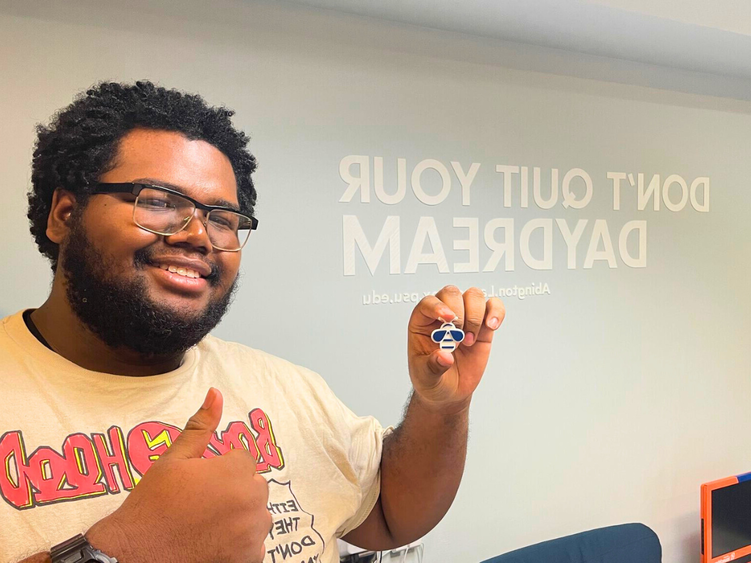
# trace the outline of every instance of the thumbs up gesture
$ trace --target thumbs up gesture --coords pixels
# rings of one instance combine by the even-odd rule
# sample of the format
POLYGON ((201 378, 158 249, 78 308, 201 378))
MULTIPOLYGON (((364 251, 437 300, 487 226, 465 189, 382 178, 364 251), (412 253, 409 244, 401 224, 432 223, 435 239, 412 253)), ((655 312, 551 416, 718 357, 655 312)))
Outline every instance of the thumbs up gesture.
POLYGON ((243 563, 261 563, 265 554, 264 541, 272 525, 272 518, 267 509, 268 487, 264 478, 256 474, 256 459, 247 451, 238 449, 210 459, 201 458, 221 418, 223 405, 222 393, 212 388, 208 393, 203 405, 188 421, 183 432, 172 445, 152 466, 117 510, 91 527, 86 536, 92 546, 124 563, 208 563, 212 562, 243 563))

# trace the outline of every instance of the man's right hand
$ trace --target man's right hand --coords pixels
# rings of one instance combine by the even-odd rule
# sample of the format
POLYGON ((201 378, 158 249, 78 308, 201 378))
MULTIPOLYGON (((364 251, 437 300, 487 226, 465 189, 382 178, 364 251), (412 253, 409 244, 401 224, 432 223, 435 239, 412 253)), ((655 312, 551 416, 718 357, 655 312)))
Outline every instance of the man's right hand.
POLYGON ((265 554, 264 541, 271 528, 272 518, 267 508, 268 486, 264 478, 256 474, 256 460, 248 451, 239 449, 210 459, 201 458, 222 416, 223 400, 220 391, 211 388, 200 410, 190 418, 184 430, 171 446, 152 466, 117 510, 93 526, 85 535, 92 546, 124 563, 150 563, 156 561, 167 563, 261 563, 265 554))

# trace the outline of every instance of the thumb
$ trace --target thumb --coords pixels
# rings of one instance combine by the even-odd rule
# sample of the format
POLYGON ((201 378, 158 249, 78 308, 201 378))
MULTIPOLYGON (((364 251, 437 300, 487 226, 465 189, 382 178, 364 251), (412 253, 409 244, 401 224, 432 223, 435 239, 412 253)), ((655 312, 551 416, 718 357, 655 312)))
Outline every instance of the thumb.
POLYGON ((414 366, 413 375, 417 375, 426 385, 433 385, 454 363, 454 357, 450 352, 442 350, 435 350, 430 354, 416 357, 413 366, 414 366))
POLYGON ((187 422, 184 430, 162 456, 167 456, 180 459, 199 458, 203 455, 209 442, 221 419, 223 407, 223 398, 220 391, 212 387, 208 392, 202 406, 187 422))
POLYGON ((440 376, 450 368, 454 364, 455 359, 452 353, 441 349, 435 351, 428 357, 427 364, 428 369, 436 376, 440 376))

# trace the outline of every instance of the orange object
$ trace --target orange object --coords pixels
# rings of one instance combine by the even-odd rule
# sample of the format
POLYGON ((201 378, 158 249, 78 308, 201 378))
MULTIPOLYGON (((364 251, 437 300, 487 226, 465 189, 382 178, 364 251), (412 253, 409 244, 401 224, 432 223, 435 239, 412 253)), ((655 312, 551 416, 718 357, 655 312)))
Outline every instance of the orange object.
POLYGON ((701 563, 751 563, 751 472, 706 483, 701 486, 701 520, 702 530, 701 563))

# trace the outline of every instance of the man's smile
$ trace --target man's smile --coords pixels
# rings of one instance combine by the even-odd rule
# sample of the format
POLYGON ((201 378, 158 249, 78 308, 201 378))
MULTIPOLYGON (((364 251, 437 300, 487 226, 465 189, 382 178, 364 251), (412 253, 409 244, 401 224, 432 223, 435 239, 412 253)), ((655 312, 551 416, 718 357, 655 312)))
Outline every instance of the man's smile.
POLYGON ((172 273, 176 273, 182 276, 185 276, 191 278, 196 278, 201 277, 199 273, 193 270, 185 268, 173 266, 161 265, 160 268, 164 270, 167 270, 172 273))
POLYGON ((147 267, 160 286, 170 291, 176 291, 180 293, 198 295, 203 293, 218 280, 218 272, 217 267, 211 265, 201 258, 175 254, 163 254, 152 256, 137 256, 136 261, 147 267))
POLYGON ((211 276, 213 270, 212 267, 202 260, 180 256, 174 256, 153 257, 148 260, 149 265, 155 266, 183 276, 194 278, 207 278, 211 276))
POLYGON ((181 267, 163 265, 155 266, 148 268, 153 272, 156 279, 164 286, 169 289, 175 289, 182 292, 197 293, 203 293, 208 287, 208 281, 195 271, 181 267))

